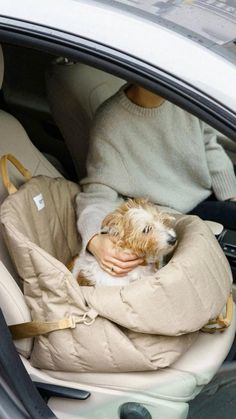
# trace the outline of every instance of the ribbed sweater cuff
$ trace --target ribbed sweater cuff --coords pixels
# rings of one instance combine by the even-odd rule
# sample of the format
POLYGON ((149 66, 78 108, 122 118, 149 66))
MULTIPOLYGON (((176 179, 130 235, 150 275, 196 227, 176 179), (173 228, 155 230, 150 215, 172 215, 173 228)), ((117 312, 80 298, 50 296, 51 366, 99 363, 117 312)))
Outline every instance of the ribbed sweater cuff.
POLYGON ((95 235, 100 233, 100 225, 101 223, 99 219, 97 223, 80 223, 79 228, 80 233, 82 238, 82 247, 81 251, 83 252, 86 250, 88 243, 92 238, 95 235))
POLYGON ((87 228, 82 230, 84 231, 81 233, 82 237, 82 247, 81 251, 85 251, 87 247, 89 241, 95 236, 100 233, 100 231, 99 229, 97 230, 91 228, 87 228))
POLYGON ((223 201, 229 199, 233 197, 236 197, 236 178, 233 172, 232 173, 228 171, 223 171, 225 172, 215 173, 212 177, 212 188, 214 192, 217 199, 223 201))

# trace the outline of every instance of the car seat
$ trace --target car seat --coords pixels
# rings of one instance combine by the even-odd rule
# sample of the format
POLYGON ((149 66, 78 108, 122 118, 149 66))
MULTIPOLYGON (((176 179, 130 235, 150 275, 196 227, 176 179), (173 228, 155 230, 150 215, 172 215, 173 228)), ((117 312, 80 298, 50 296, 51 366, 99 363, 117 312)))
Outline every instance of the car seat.
MULTIPOLYGON (((51 398, 48 404, 59 418, 70 418, 78 417, 86 419, 114 419, 119 417, 128 418, 127 411, 133 407, 133 418, 145 418, 186 419, 188 412, 188 401, 194 398, 211 379, 217 371, 229 352, 235 335, 236 323, 234 315, 231 325, 224 333, 210 334, 200 333, 195 343, 177 362, 170 367, 154 372, 126 373, 68 373, 64 372, 39 370, 31 366, 28 358, 32 347, 27 340, 17 341, 16 347, 29 374, 34 381, 49 383, 87 390, 91 393, 91 397, 84 401, 55 398, 51 398)), ((0 111, 0 146, 1 154, 12 153, 34 174, 43 174, 55 177, 60 175, 32 144, 23 128, 15 118, 5 112, 0 111)), ((1 235, 0 292, 0 304, 8 325, 30 320, 30 314, 22 293, 17 283, 18 278, 14 268, 9 258, 1 235)), ((21 180, 12 168, 11 172, 15 184, 20 184, 21 180)), ((0 52, 0 81, 3 77, 3 59, 2 52, 0 52)), ((4 188, 0 180, 0 196, 1 202, 5 197, 4 188)))
POLYGON ((93 117, 98 107, 102 103, 119 89, 125 82, 125 81, 104 72, 100 70, 96 70, 84 64, 75 64, 65 59, 58 59, 53 62, 46 75, 46 83, 49 102, 53 117, 63 136, 71 155, 79 179, 85 176, 86 172, 85 164, 88 147, 89 128, 93 117))

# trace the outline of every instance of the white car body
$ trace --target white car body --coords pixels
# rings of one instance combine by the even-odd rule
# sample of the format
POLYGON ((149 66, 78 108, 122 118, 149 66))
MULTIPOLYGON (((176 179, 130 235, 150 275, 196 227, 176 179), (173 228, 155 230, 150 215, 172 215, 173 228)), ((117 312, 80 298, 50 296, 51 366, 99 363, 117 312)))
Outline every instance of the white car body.
POLYGON ((120 9, 92 1, 70 0, 20 0, 1 0, 1 16, 17 19, 22 22, 22 26, 32 25, 41 25, 54 31, 62 31, 96 43, 99 50, 99 44, 131 56, 136 57, 140 60, 165 71, 169 74, 199 89, 213 99, 222 103, 234 112, 236 108, 236 65, 202 45, 201 42, 195 42, 189 37, 184 36, 148 20, 120 9))
MULTIPOLYGON (((88 64, 113 74, 123 80, 138 82, 151 89, 201 118, 236 141, 236 1, 194 0, 159 0, 99 0, 0 0, 0 43, 34 49, 38 52, 45 52, 55 57, 88 64)), ((63 379, 58 371, 52 378, 44 371, 33 368, 28 359, 22 359, 33 380, 85 389, 93 395, 86 401, 51 398, 48 404, 60 419, 69 419, 79 417, 86 419, 118 419, 118 413, 122 403, 134 401, 146 407, 154 419, 186 419, 188 412, 188 402, 196 396, 208 381, 208 372, 212 370, 217 371, 225 358, 232 343, 234 332, 234 328, 231 336, 224 334, 227 338, 227 348, 222 356, 220 343, 221 336, 218 334, 210 351, 206 354, 204 342, 208 342, 208 336, 204 335, 196 350, 199 356, 196 362, 194 356, 187 354, 185 359, 173 368, 176 375, 173 381, 172 367, 162 370, 159 375, 160 381, 155 381, 155 372, 124 374, 115 377, 114 382, 110 383, 111 374, 97 374, 97 381, 94 385, 93 373, 84 374, 82 382, 79 374, 77 381, 63 379)), ((23 99, 18 105, 24 109, 25 104, 23 99)), ((236 146, 233 150, 235 156, 236 146)))

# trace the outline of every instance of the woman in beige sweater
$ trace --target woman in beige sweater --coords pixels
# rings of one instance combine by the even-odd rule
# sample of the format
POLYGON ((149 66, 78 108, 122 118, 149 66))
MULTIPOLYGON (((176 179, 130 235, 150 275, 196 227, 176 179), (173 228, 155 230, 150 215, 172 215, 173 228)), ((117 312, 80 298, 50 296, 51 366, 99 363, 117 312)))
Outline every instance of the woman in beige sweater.
POLYGON ((124 275, 143 261, 135 256, 117 252, 110 237, 100 234, 100 225, 105 215, 127 197, 146 197, 157 204, 179 212, 196 214, 209 219, 221 222, 227 227, 236 230, 236 182, 233 165, 221 146, 216 142, 219 133, 192 115, 162 98, 138 86, 133 85, 122 88, 102 105, 96 115, 91 134, 90 149, 87 164, 88 175, 81 183, 83 191, 77 198, 78 229, 82 237, 84 251, 91 251, 104 269, 115 276, 124 275))

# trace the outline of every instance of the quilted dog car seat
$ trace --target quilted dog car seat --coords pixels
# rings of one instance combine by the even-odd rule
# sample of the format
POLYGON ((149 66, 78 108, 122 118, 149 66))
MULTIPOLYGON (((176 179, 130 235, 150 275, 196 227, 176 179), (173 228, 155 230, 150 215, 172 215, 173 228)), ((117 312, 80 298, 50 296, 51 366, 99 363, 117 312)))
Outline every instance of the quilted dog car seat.
MULTIPOLYGON (((217 241, 205 223, 196 217, 180 216, 177 221, 176 226, 179 243, 170 262, 153 276, 131 284, 125 287, 80 287, 65 265, 80 251, 80 239, 77 235, 75 218, 74 199, 79 190, 78 185, 62 178, 55 179, 44 176, 32 177, 13 156, 2 156, 1 161, 1 168, 5 184, 10 194, 1 206, 1 221, 7 245, 18 272, 24 283, 24 294, 34 322, 24 326, 28 329, 28 336, 36 335, 30 357, 31 364, 36 367, 51 370, 73 372, 117 372, 154 370, 168 366, 178 359, 192 344, 197 337, 199 330, 214 319, 222 312, 230 294, 232 281, 229 265, 217 241), (26 183, 17 191, 8 176, 6 163, 7 159, 11 160, 27 179, 26 183)), ((219 324, 229 325, 229 321, 220 317, 219 324)), ((20 331, 19 337, 25 337, 20 331)))

